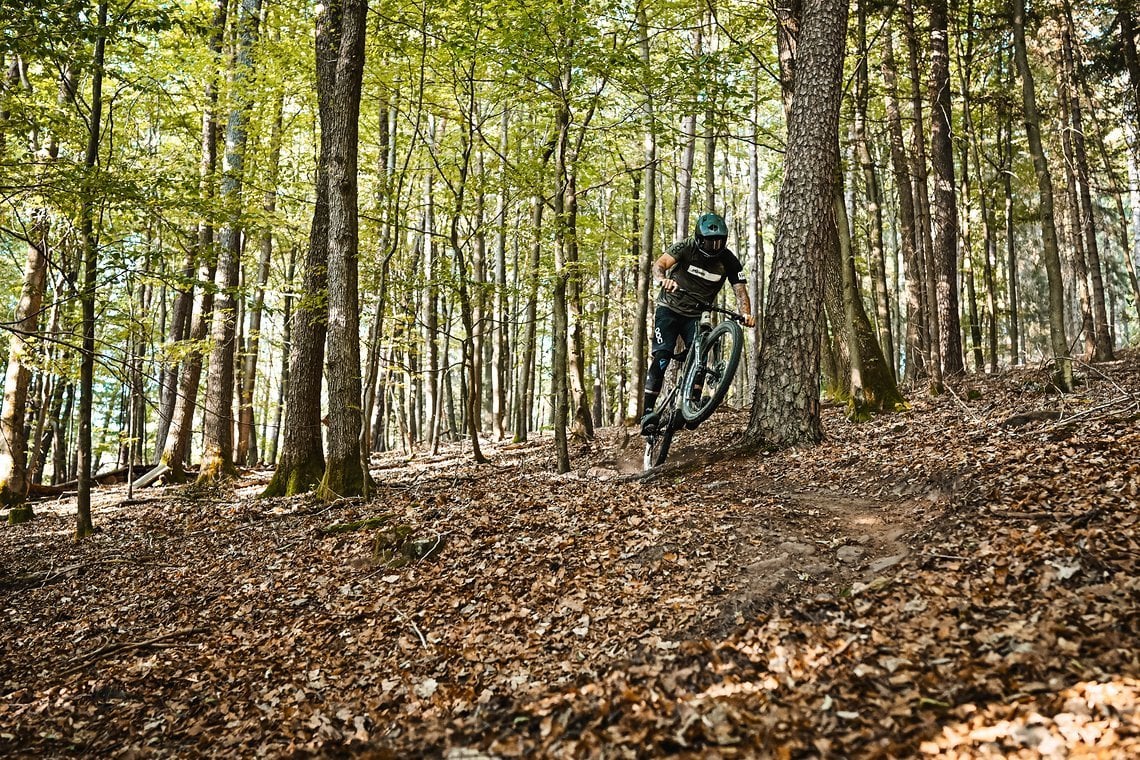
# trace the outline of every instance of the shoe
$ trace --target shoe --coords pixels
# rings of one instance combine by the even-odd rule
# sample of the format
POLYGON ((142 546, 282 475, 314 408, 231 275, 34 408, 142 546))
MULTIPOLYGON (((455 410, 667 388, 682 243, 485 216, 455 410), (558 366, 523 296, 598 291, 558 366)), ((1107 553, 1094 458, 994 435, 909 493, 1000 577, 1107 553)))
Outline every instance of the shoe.
POLYGON ((652 435, 658 432, 658 425, 659 421, 655 412, 649 412, 642 417, 640 423, 640 435, 645 436, 652 435))

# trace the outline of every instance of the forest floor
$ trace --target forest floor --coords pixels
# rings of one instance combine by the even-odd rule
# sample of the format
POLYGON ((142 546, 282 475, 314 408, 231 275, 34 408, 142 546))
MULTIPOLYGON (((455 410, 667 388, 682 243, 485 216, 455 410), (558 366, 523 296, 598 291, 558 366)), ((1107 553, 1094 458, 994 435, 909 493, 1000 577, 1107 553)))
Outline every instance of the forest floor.
POLYGON ((624 429, 602 429, 591 447, 574 451, 574 471, 558 475, 551 441, 486 446, 492 462, 477 466, 459 445, 437 456, 375 458, 376 497, 323 504, 307 498, 257 500, 269 473, 254 470, 223 488, 143 488, 128 502, 123 486, 99 489, 94 505, 95 537, 73 543, 74 499, 36 502, 34 522, 0 529, 0 756, 31 757, 553 757, 1138 757, 1140 748, 1140 356, 1122 361, 1077 369, 1083 384, 1073 394, 1050 393, 1044 367, 967 377, 938 398, 912 393, 912 410, 856 425, 827 408, 824 444, 772 454, 735 455, 729 446, 748 420, 744 410, 723 409, 697 431, 679 433, 669 465, 642 478, 639 439, 624 429))

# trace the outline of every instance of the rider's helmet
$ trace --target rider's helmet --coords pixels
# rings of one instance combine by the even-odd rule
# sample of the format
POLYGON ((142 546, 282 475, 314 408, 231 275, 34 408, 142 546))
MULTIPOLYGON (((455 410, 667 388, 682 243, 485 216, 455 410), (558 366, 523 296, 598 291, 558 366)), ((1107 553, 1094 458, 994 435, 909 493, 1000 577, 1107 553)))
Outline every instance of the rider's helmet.
POLYGON ((716 258, 725 249, 728 231, 727 225, 722 217, 717 214, 709 212, 701 215, 697 220, 695 232, 695 236, 700 252, 707 258, 716 258))

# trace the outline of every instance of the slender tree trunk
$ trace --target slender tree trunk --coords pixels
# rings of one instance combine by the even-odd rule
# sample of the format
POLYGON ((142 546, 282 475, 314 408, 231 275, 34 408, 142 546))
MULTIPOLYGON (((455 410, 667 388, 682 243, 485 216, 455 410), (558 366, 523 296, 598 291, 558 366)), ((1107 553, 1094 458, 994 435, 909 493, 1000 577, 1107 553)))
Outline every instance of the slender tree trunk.
MULTIPOLYGON (((1071 253, 1070 258, 1076 289, 1081 327, 1080 332, 1085 348, 1084 354, 1086 359, 1091 361, 1096 359, 1096 344, 1095 331, 1089 284, 1089 276, 1083 238, 1081 232, 1081 206, 1074 167, 1076 162, 1073 155, 1072 138, 1068 129, 1062 131, 1062 147, 1064 159, 1064 173, 1066 182, 1064 198, 1067 224, 1062 230, 1067 232, 1067 243, 1071 253)), ((1065 121, 1069 120, 1067 101, 1063 106, 1065 121)))
POLYGON ((922 289, 923 270, 916 242, 917 237, 913 188, 911 183, 897 98, 897 71, 893 47, 893 31, 888 19, 883 31, 884 55, 882 66, 885 88, 884 98, 890 142, 891 164, 899 200, 899 241, 905 273, 907 304, 905 351, 905 378, 912 383, 917 381, 925 343, 922 339, 923 324, 922 289))
POLYGON ((1095 228, 1094 207, 1090 189, 1090 173, 1081 105, 1079 96, 1083 79, 1083 73, 1073 50, 1075 31, 1070 3, 1066 0, 1064 4, 1065 28, 1062 33, 1063 65, 1067 79, 1068 112, 1072 129, 1068 132, 1071 136, 1073 155, 1072 165, 1077 186, 1080 215, 1079 219, 1080 225, 1075 234, 1084 236, 1084 249, 1089 271, 1091 288, 1091 305, 1094 328, 1094 360, 1099 361, 1109 361, 1114 358, 1113 343, 1110 335, 1100 252, 1095 228))
POLYGON ((524 334, 522 340, 522 355, 518 365, 519 374, 516 383, 516 416, 514 436, 514 442, 527 442, 536 394, 535 384, 537 341, 537 315, 540 259, 541 255, 541 235, 544 201, 540 194, 533 197, 531 222, 534 235, 526 269, 526 313, 524 334))
POLYGON ((891 323, 884 251, 883 232, 882 202, 877 169, 871 154, 866 130, 867 110, 869 94, 866 30, 866 0, 860 0, 858 7, 858 20, 857 29, 859 52, 856 75, 856 103, 853 126, 855 139, 855 146, 864 181, 870 220, 870 243, 869 260, 872 300, 874 305, 879 342, 886 357, 894 357, 893 333, 891 323))
POLYGON ((507 202, 508 188, 506 159, 509 149, 510 108, 503 108, 499 147, 500 165, 497 181, 497 194, 495 216, 496 233, 495 242, 494 288, 495 304, 492 337, 492 356, 491 407, 492 427, 498 440, 503 440, 507 437, 508 423, 508 391, 510 380, 510 336, 508 328, 509 300, 507 277, 507 202))
POLYGON ((198 482, 205 483, 236 475, 234 452, 234 379, 236 355, 237 293, 239 278, 243 232, 241 218, 244 164, 248 129, 250 103, 244 90, 252 78, 252 50, 257 35, 261 0, 242 0, 238 24, 237 50, 231 71, 231 88, 235 94, 235 105, 228 118, 220 198, 228 220, 221 232, 218 264, 215 276, 217 291, 212 317, 209 372, 203 424, 204 447, 198 482))
POLYGON ((284 302, 282 313, 283 334, 281 354, 279 390, 274 408, 274 420, 272 426, 272 433, 269 439, 269 452, 266 463, 277 465, 282 420, 286 402, 287 391, 289 384, 290 357, 292 353, 293 293, 295 278, 297 248, 294 244, 290 248, 286 273, 284 302))
POLYGON ((921 275, 924 317, 922 322, 925 329, 926 365, 932 393, 941 393, 943 388, 941 330, 937 300, 937 271, 932 234, 925 135, 925 121, 919 62, 919 48, 915 24, 913 0, 905 0, 903 14, 908 53, 908 67, 911 83, 911 99, 914 118, 911 144, 910 161, 916 217, 916 236, 915 243, 921 265, 921 275))
MULTIPOLYGON (((478 359, 480 349, 477 339, 479 308, 473 301, 467 284, 472 275, 470 268, 478 269, 480 262, 476 262, 469 268, 463 244, 460 239, 460 225, 463 214, 475 135, 475 86, 473 72, 469 72, 467 114, 465 120, 461 156, 458 168, 458 177, 452 185, 456 190, 449 228, 449 239, 457 270, 457 288, 460 301, 460 316, 464 329, 464 336, 461 342, 461 351, 466 378, 466 392, 463 397, 465 405, 466 427, 471 445, 473 461, 480 464, 488 462, 481 451, 479 437, 481 430, 481 375, 478 359)), ((481 275, 477 272, 473 275, 477 285, 481 275)))
MULTIPOLYGON (((190 319, 194 302, 194 285, 196 268, 195 259, 195 250, 191 249, 187 253, 182 269, 171 314, 168 336, 168 346, 174 346, 186 340, 189 334, 190 319)), ((168 361, 164 363, 160 394, 158 418, 155 437, 155 455, 160 458, 165 448, 174 414, 183 361, 168 361)))
MULTIPOLYGON (((266 288, 273 254, 273 229, 270 223, 258 233, 259 262, 256 288, 250 310, 249 323, 242 375, 242 392, 239 404, 238 437, 236 456, 238 462, 248 466, 256 465, 259 458, 255 429, 254 394, 258 370, 260 335, 266 288)), ((284 93, 280 92, 275 95, 276 110, 269 141, 268 171, 262 209, 268 219, 273 219, 276 213, 277 193, 276 187, 278 180, 280 164, 284 93)))
POLYGON ((958 265, 958 216, 955 192, 954 153, 951 138, 951 101, 947 11, 947 0, 933 0, 930 7, 932 114, 931 143, 931 163, 934 175, 934 241, 933 256, 936 266, 937 282, 936 287, 942 368, 944 374, 954 375, 965 372, 959 314, 958 265))
MULTIPOLYGON (((197 262, 197 283, 189 286, 187 294, 194 293, 187 335, 191 345, 190 353, 183 358, 179 368, 174 402, 170 417, 170 427, 164 440, 159 460, 171 469, 165 478, 172 482, 183 482, 186 478, 185 469, 190 451, 194 416, 196 411, 202 367, 202 345, 210 325, 214 299, 213 282, 217 260, 212 211, 198 223, 196 248, 187 256, 187 266, 197 262)), ((199 194, 207 205, 213 201, 217 160, 218 130, 216 107, 218 96, 218 70, 227 18, 227 1, 217 0, 210 46, 213 63, 213 71, 205 94, 208 105, 202 117, 199 175, 199 194)))
MULTIPOLYGON (((647 368, 643 358, 648 355, 648 337, 647 333, 651 266, 655 256, 654 240, 656 231, 658 146, 655 104, 652 92, 647 92, 644 104, 645 119, 644 134, 644 167, 639 180, 642 192, 642 204, 640 238, 636 243, 635 290, 633 349, 633 380, 626 408, 627 415, 635 420, 641 414, 642 390, 645 385, 647 368)), ((640 61, 647 77, 652 67, 648 20, 644 2, 639 2, 637 12, 640 61)))
MULTIPOLYGON (((1021 363, 1020 324, 1018 301, 1019 278, 1014 233, 1014 211, 1012 189, 1013 157, 1012 137, 1013 127, 1013 111, 1002 98, 999 102, 999 174, 1002 178, 1003 216, 1004 220, 1009 314, 1009 327, 1011 364, 1015 366, 1021 363)), ((1010 89, 1012 89, 1012 71, 1010 71, 1010 89)), ((999 57, 999 67, 1004 59, 999 57)))
POLYGON ((1064 392, 1073 388, 1072 364, 1068 354, 1068 343, 1065 332, 1064 315, 1064 287, 1054 217, 1053 184, 1041 139, 1034 81, 1027 57, 1025 42, 1025 0, 1014 0, 1012 12, 1014 39, 1015 61, 1022 80, 1022 96, 1028 143, 1038 184, 1039 197, 1039 215, 1042 231, 1042 256, 1047 274, 1049 293, 1050 344, 1056 369, 1054 381, 1064 392))
POLYGON ((94 470, 93 466, 92 423, 94 384, 96 294, 98 271, 98 241, 95 231, 95 182, 98 166, 103 101, 102 92, 107 33, 107 2, 100 2, 97 7, 96 38, 92 69, 92 84, 87 146, 84 164, 86 171, 80 214, 80 236, 83 254, 80 300, 82 317, 82 345, 80 371, 80 393, 78 435, 78 481, 76 539, 83 539, 94 532, 91 510, 91 494, 94 470))

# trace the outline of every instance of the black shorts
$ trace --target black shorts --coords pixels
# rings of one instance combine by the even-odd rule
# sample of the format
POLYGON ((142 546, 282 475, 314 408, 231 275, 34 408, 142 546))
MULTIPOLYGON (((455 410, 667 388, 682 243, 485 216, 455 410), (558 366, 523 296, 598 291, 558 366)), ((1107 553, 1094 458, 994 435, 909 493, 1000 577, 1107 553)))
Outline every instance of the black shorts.
POLYGON ((687 347, 692 345, 700 317, 682 315, 663 305, 658 305, 655 311, 651 347, 651 355, 658 357, 664 354, 675 355, 682 354, 687 347), (677 348, 677 340, 679 336, 684 342, 683 347, 677 348))

